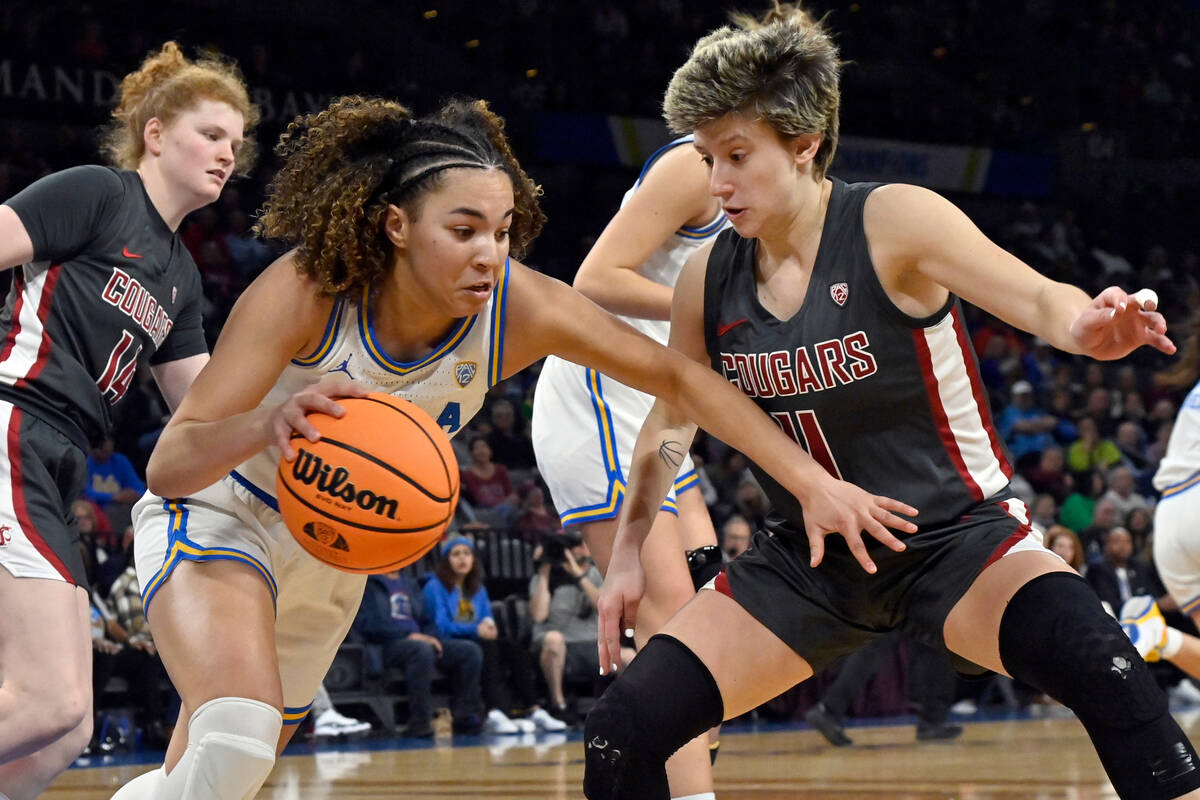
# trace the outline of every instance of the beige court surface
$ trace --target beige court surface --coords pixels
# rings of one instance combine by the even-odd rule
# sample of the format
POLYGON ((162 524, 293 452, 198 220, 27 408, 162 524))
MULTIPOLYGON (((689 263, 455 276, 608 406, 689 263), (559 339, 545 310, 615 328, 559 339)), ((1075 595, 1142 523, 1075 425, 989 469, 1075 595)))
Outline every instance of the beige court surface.
MULTIPOLYGON (((1115 797, 1081 727, 1073 718, 968 723, 961 739, 948 743, 915 743, 913 725, 851 728, 856 746, 836 750, 810 729, 736 733, 724 736, 716 771, 718 800, 849 800, 853 798, 900 800, 1096 800, 1115 797)), ((479 746, 439 744, 419 749, 364 749, 382 746, 377 740, 281 758, 259 800, 474 798, 509 800, 582 798, 582 742, 563 741, 560 733, 557 741, 540 736, 494 738, 479 746)), ((107 800, 121 783, 148 767, 74 768, 62 776, 42 798, 82 800, 107 800)), ((1194 741, 1200 732, 1200 711, 1179 718, 1194 741)))

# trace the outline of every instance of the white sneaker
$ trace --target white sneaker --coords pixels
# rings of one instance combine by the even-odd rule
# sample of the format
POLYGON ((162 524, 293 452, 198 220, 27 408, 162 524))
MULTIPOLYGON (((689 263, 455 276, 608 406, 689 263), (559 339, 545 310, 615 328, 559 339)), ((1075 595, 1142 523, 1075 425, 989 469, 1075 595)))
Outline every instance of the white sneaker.
POLYGON ((528 718, 521 718, 517 717, 509 719, 513 724, 517 726, 518 730, 523 734, 535 733, 537 731, 538 727, 532 719, 528 718))
POLYGON ((314 721, 314 736, 323 737, 363 733, 370 730, 372 726, 369 722, 346 717, 331 707, 320 714, 314 721))
POLYGON ((558 732, 565 731, 567 727, 566 723, 549 714, 545 709, 539 708, 530 715, 529 721, 536 725, 538 729, 548 732, 558 732))
POLYGON ((1190 707, 1200 705, 1200 690, 1190 680, 1185 678, 1176 685, 1168 690, 1168 697, 1177 704, 1190 707))
POLYGON ((499 709, 493 709, 488 712, 485 722, 484 728, 486 733, 507 735, 508 734, 517 734, 521 732, 520 728, 499 709))
POLYGON ((977 713, 978 709, 976 702, 968 698, 965 698, 953 704, 949 709, 952 714, 965 716, 977 713))
POLYGON ((1147 663, 1160 660, 1163 645, 1166 641, 1166 623, 1154 599, 1150 595, 1134 596, 1124 603, 1120 611, 1119 622, 1138 652, 1147 663))

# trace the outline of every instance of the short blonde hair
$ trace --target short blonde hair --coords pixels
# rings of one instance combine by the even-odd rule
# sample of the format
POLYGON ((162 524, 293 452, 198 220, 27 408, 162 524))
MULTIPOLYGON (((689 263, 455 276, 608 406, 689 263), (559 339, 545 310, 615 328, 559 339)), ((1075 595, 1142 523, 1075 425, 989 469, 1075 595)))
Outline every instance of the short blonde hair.
POLYGON ((698 40, 687 62, 675 72, 664 98, 664 118, 675 133, 688 133, 729 113, 750 113, 786 137, 817 133, 823 137, 814 161, 814 177, 822 179, 831 162, 837 146, 841 62, 837 46, 821 20, 815 20, 798 6, 778 3, 761 18, 734 14, 735 27, 724 26, 698 40))
POLYGON ((123 169, 136 169, 145 153, 143 132, 148 121, 156 117, 168 125, 179 115, 206 99, 227 103, 243 116, 243 143, 237 155, 236 174, 247 175, 255 163, 256 149, 253 137, 248 134, 259 122, 259 110, 250 100, 242 75, 234 62, 211 53, 193 61, 187 60, 176 41, 167 41, 158 52, 150 54, 137 70, 126 75, 121 82, 119 104, 112 112, 112 119, 103 136, 102 150, 112 163, 123 169))

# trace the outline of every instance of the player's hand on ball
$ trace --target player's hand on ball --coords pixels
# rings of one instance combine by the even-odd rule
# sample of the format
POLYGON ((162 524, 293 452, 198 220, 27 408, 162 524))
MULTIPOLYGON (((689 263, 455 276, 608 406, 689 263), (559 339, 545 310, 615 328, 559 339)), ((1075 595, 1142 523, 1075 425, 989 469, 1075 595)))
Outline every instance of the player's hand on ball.
POLYGON ((834 532, 840 533, 847 542, 856 559, 869 574, 878 570, 869 555, 861 534, 865 532, 891 549, 898 552, 905 549, 905 544, 887 529, 892 528, 905 533, 914 533, 918 529, 915 524, 898 515, 917 516, 918 510, 902 502, 889 498, 870 494, 853 484, 829 476, 815 490, 801 499, 806 530, 811 552, 810 565, 816 568, 823 558, 825 536, 834 532))
POLYGON ((1158 311, 1158 298, 1153 290, 1145 288, 1131 295, 1118 287, 1109 287, 1096 296, 1071 324, 1070 333, 1082 353, 1098 360, 1111 360, 1121 358, 1143 345, 1148 345, 1168 354, 1174 354, 1176 347, 1166 335, 1166 321, 1158 311))
POLYGON ((272 412, 268 421, 267 435, 270 443, 279 447, 283 458, 290 462, 297 456, 290 443, 293 431, 311 442, 319 441, 320 433, 306 416, 311 413, 323 413, 336 418, 342 417, 345 412, 344 406, 336 402, 336 398, 353 397, 365 397, 369 391, 350 380, 334 378, 311 385, 294 394, 272 412))

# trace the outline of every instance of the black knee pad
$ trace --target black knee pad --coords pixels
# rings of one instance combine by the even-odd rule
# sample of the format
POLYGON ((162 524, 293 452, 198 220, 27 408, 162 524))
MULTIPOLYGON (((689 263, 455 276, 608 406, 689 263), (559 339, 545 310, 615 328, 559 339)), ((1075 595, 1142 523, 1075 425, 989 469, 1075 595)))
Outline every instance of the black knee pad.
POLYGON ((588 800, 670 800, 664 764, 678 748, 723 720, 723 705, 718 688, 709 670, 687 647, 674 638, 660 634, 651 638, 613 685, 608 688, 587 716, 584 735, 585 747, 584 793, 588 800))
POLYGON ((693 581, 694 588, 698 591, 719 573, 724 563, 720 549, 714 545, 710 545, 691 550, 686 553, 687 564, 693 581))
POLYGON ((1073 710, 1086 729, 1109 776, 1120 797, 1153 800, 1173 798, 1200 786, 1200 770, 1193 747, 1168 712, 1167 700, 1119 624, 1105 612, 1091 588, 1077 575, 1057 571, 1035 578, 1016 592, 1001 618, 998 650, 1007 673, 1055 698, 1073 710))

